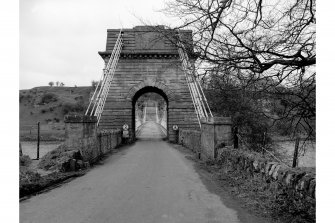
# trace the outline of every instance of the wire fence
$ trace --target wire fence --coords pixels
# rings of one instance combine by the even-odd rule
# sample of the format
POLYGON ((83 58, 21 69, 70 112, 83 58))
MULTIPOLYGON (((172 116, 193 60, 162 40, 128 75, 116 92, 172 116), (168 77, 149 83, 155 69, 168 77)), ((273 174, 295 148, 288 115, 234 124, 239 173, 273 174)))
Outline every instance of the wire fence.
POLYGON ((44 124, 37 123, 33 124, 20 125, 20 149, 23 155, 28 155, 33 159, 37 159, 37 160, 51 150, 55 148, 64 140, 65 132, 65 127, 64 123, 44 124))

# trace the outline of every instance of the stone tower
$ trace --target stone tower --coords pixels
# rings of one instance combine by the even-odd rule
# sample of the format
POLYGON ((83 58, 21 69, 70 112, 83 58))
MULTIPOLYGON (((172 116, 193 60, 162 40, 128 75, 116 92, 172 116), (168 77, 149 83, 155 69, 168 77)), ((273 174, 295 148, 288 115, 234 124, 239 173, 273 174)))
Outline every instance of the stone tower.
MULTIPOLYGON (((173 39, 172 31, 165 29, 161 26, 137 26, 132 29, 123 29, 123 46, 106 102, 101 118, 100 125, 100 129, 120 129, 125 124, 129 124, 130 135, 133 139, 135 136, 135 104, 138 98, 143 94, 149 92, 154 92, 159 94, 166 100, 167 108, 167 131, 169 140, 174 140, 175 134, 171 126, 176 125, 183 129, 190 129, 199 130, 199 126, 189 90, 179 57, 178 51, 173 39)), ((106 51, 98 52, 103 59, 107 63, 119 33, 121 29, 107 29, 107 36, 106 51)), ((188 30, 180 30, 180 39, 185 43, 190 53, 191 62, 194 63, 194 59, 192 45, 192 31, 188 30)))

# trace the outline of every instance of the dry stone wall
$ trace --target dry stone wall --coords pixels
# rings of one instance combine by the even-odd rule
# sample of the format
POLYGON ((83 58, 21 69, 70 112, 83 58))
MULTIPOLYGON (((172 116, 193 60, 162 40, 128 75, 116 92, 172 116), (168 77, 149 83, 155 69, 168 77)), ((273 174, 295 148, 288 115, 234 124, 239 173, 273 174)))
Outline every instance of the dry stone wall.
POLYGON ((272 160, 262 158, 260 154, 249 151, 227 148, 220 149, 220 156, 217 160, 217 163, 222 165, 223 168, 227 171, 239 171, 245 174, 251 178, 256 177, 260 177, 264 179, 264 184, 273 184, 276 192, 279 189, 284 189, 293 192, 299 199, 306 199, 310 198, 315 199, 315 193, 316 181, 315 168, 291 168, 272 160))

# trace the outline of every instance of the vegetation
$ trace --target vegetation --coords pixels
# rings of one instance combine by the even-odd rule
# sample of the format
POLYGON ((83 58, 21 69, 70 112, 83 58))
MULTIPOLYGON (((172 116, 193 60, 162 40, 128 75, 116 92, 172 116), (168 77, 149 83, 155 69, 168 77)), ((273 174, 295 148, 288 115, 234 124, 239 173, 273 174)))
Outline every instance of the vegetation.
MULTIPOLYGON (((241 128, 250 142, 261 142, 265 132, 273 131, 293 137, 299 135, 303 135, 309 138, 315 138, 315 75, 316 52, 315 47, 315 0, 291 0, 287 1, 277 0, 271 2, 259 0, 217 1, 170 0, 165 11, 170 15, 180 18, 183 23, 182 26, 170 28, 173 29, 187 28, 192 30, 196 54, 199 58, 196 62, 198 77, 205 87, 212 109, 219 114, 232 116, 235 124, 241 128)), ((176 41, 175 37, 170 41, 176 41)))
POLYGON ((56 102, 58 100, 57 96, 53 93, 44 93, 41 99, 40 104, 47 104, 51 102, 56 102))
POLYGON ((89 86, 85 87, 54 87, 46 86, 44 87, 39 87, 27 90, 20 90, 20 139, 26 141, 35 141, 37 136, 37 122, 40 122, 41 129, 40 133, 42 141, 63 140, 64 138, 64 115, 63 111, 80 112, 84 110, 87 106, 89 95, 92 89, 89 86))
POLYGON ((99 82, 100 81, 96 81, 92 80, 91 83, 92 88, 94 88, 95 89, 99 82))
POLYGON ((20 155, 19 163, 20 161, 20 166, 23 166, 28 167, 32 162, 32 161, 28 155, 22 155, 21 157, 20 155))
POLYGON ((85 109, 83 101, 80 101, 76 103, 67 103, 63 104, 62 109, 62 113, 65 115, 71 113, 82 113, 84 110, 85 109))

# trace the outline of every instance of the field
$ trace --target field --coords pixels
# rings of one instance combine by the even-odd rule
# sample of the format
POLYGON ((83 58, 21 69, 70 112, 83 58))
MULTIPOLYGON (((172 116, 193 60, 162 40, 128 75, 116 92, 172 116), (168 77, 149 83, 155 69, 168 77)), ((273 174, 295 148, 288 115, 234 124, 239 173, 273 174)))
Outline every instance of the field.
POLYGON ((92 89, 92 87, 38 87, 26 90, 20 90, 20 141, 35 141, 37 138, 37 122, 40 122, 40 133, 42 141, 60 141, 64 140, 64 114, 71 112, 76 112, 83 113, 88 103, 92 89))

